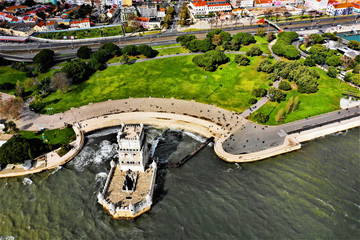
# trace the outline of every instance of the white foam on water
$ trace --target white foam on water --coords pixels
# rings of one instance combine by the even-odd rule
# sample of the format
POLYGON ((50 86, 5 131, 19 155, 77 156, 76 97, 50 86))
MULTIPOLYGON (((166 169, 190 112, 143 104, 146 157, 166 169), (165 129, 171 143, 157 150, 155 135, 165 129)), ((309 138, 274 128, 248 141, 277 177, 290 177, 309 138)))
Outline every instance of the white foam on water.
POLYGON ((85 169, 85 167, 89 165, 92 161, 92 160, 95 156, 95 150, 90 147, 86 146, 80 151, 80 152, 74 159, 74 160, 69 163, 72 163, 74 165, 75 169, 81 171, 85 169))
POLYGON ((335 213, 335 208, 330 204, 323 201, 322 199, 317 198, 315 199, 323 203, 324 205, 330 207, 335 213))
POLYGON ((0 236, 0 240, 15 240, 15 237, 13 236, 0 236))
POLYGON ((100 143, 100 148, 97 152, 96 150, 94 161, 96 163, 100 163, 106 158, 112 157, 116 154, 117 144, 113 144, 109 141, 107 140, 105 140, 100 143))
POLYGON ((97 131, 96 132, 89 135, 87 135, 87 137, 92 138, 99 137, 111 134, 118 133, 120 129, 120 127, 116 128, 113 128, 97 131))
POLYGON ((206 138, 203 137, 199 135, 197 135, 193 133, 184 131, 184 135, 185 134, 195 140, 202 143, 206 141, 206 138))
POLYGON ((106 180, 108 176, 108 173, 104 172, 99 172, 101 173, 96 174, 95 179, 96 182, 106 180))
POLYGON ((75 157, 73 161, 69 162, 74 166, 76 170, 81 171, 82 171, 88 166, 91 164, 97 164, 101 163, 104 159, 106 159, 114 157, 117 153, 117 144, 113 144, 109 141, 107 140, 103 140, 99 145, 99 149, 95 151, 92 147, 86 146, 81 150, 79 154, 75 157))
POLYGON ((61 166, 57 166, 53 172, 52 171, 51 175, 55 173, 61 169, 63 167, 61 166))
POLYGON ((151 157, 153 157, 156 150, 156 148, 159 142, 160 138, 157 139, 152 142, 152 143, 150 151, 151 155, 151 157))
POLYGON ((34 182, 29 178, 25 177, 22 182, 24 185, 30 185, 34 182))

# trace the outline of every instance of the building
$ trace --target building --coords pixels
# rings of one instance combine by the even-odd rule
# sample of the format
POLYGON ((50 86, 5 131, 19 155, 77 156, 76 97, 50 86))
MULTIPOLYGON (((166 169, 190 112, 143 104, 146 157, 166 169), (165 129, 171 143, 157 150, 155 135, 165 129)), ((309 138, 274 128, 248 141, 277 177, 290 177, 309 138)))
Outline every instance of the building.
POLYGON ((163 18, 167 15, 166 14, 165 8, 160 8, 158 12, 157 13, 157 17, 159 18, 163 18))
POLYGON ((90 28, 90 19, 88 18, 84 18, 86 19, 80 20, 71 21, 70 25, 72 29, 73 28, 90 28))
POLYGON ((143 6, 138 6, 137 9, 140 14, 141 17, 148 18, 153 18, 157 17, 158 14, 156 13, 158 12, 156 7, 150 7, 147 5, 141 5, 143 6))
POLYGON ((339 4, 329 5, 326 10, 326 14, 333 16, 344 15, 348 15, 353 13, 353 5, 350 3, 341 3, 339 4))
POLYGON ((151 208, 156 176, 157 165, 155 161, 149 164, 149 151, 145 139, 144 128, 142 124, 128 125, 123 124, 117 136, 118 146, 118 153, 119 157, 118 164, 111 160, 111 169, 105 184, 103 191, 98 194, 98 201, 111 216, 116 219, 133 219, 138 216, 147 211, 151 208))
POLYGON ((156 20, 157 19, 151 18, 153 19, 149 18, 141 17, 136 17, 135 20, 137 22, 145 29, 150 29, 148 30, 156 29, 160 29, 161 27, 161 22, 156 20))
POLYGON ((227 12, 232 10, 231 4, 226 1, 227 0, 207 1, 199 0, 195 0, 190 2, 187 6, 190 12, 193 16, 200 15, 209 15, 209 13, 223 12, 227 12))
POLYGON ((353 2, 352 4, 353 8, 353 12, 356 13, 360 13, 360 1, 356 1, 358 2, 353 2))
POLYGON ((47 30, 47 28, 44 21, 40 21, 39 23, 34 26, 33 30, 36 32, 46 32, 47 30))
POLYGON ((56 21, 52 20, 53 21, 49 21, 46 23, 47 31, 55 31, 58 26, 58 23, 56 21))
POLYGON ((329 0, 305 0, 305 6, 309 7, 308 8, 308 10, 315 10, 319 11, 322 10, 326 10, 329 3, 329 0))
POLYGON ((255 0, 255 7, 269 7, 274 6, 274 4, 272 0, 255 0))
POLYGON ((110 10, 109 8, 109 11, 107 13, 107 17, 112 18, 117 12, 119 8, 118 9, 118 5, 114 4, 110 10))

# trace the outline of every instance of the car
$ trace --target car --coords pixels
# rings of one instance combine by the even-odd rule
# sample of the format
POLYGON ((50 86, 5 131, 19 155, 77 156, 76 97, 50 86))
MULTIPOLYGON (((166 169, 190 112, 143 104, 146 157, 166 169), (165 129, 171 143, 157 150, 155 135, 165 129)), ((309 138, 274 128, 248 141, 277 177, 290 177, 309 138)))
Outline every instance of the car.
POLYGON ((300 31, 304 31, 303 27, 302 29, 301 27, 300 31))
POLYGON ((289 28, 288 27, 284 27, 285 30, 289 28))
POLYGON ((307 27, 305 27, 305 29, 310 29, 307 27))

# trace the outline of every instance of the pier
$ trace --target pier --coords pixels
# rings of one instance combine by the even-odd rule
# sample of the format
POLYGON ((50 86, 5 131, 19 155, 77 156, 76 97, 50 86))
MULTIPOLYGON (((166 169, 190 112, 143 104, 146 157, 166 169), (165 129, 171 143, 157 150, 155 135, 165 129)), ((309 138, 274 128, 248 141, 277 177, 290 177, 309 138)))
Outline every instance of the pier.
POLYGON ((166 167, 171 168, 176 168, 180 167, 189 160, 201 150, 210 143, 213 142, 214 142, 214 137, 209 137, 205 142, 200 145, 193 151, 188 155, 186 156, 178 162, 174 163, 168 163, 167 162, 166 167))

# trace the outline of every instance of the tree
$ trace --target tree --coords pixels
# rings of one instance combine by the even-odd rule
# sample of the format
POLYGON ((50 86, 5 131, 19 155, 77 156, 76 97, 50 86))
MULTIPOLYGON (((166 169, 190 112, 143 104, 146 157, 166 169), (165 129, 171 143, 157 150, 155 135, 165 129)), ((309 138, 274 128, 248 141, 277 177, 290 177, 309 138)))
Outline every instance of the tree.
POLYGON ((257 103, 257 99, 253 98, 250 98, 248 101, 248 103, 252 105, 257 103))
POLYGON ((275 38, 276 40, 276 38, 273 32, 269 32, 266 34, 266 38, 267 42, 270 42, 274 40, 275 38))
POLYGON ((237 54, 239 55, 235 55, 235 62, 239 64, 239 66, 245 66, 249 65, 250 61, 248 57, 246 55, 242 54, 237 54))
POLYGON ((39 53, 34 56, 33 61, 35 64, 39 65, 39 68, 41 72, 43 72, 47 70, 53 63, 53 61, 54 51, 47 49, 42 49, 39 53))
POLYGON ((270 101, 275 102, 275 101, 278 102, 284 101, 286 97, 286 94, 285 94, 280 90, 273 87, 271 87, 268 92, 268 94, 270 97, 270 101))
POLYGON ((20 81, 18 80, 16 84, 16 89, 15 96, 20 97, 20 98, 24 97, 25 92, 23 87, 22 86, 20 81))
POLYGON ((246 55, 251 56, 258 56, 262 55, 263 52, 261 50, 258 46, 254 46, 250 48, 246 53, 246 55))
POLYGON ((129 58, 127 54, 123 54, 120 59, 120 62, 123 64, 127 64, 129 62, 129 58))
POLYGON ((127 54, 129 56, 134 56, 138 55, 138 51, 136 46, 134 45, 129 45, 125 46, 121 51, 122 51, 122 54, 127 54))
POLYGON ((357 64, 353 69, 352 73, 355 74, 359 74, 360 72, 360 64, 357 64))
POLYGON ((20 131, 19 128, 18 129, 15 123, 16 122, 11 121, 9 121, 5 123, 5 126, 4 131, 9 133, 12 134, 18 133, 20 131))
POLYGON ((90 47, 85 45, 83 46, 81 46, 77 51, 77 57, 84 59, 89 59, 91 55, 92 51, 90 47))
POLYGON ((335 55, 332 56, 326 59, 326 63, 330 66, 338 66, 341 62, 340 57, 335 55))
POLYGON ((292 88, 289 82, 285 80, 284 80, 280 82, 278 88, 282 90, 287 91, 291 90, 292 88))
POLYGON ((104 63, 109 60, 110 55, 105 51, 103 50, 101 50, 97 52, 92 54, 90 60, 93 59, 97 60, 95 61, 100 63, 102 63, 100 64, 104 63))
POLYGON ((255 117, 256 120, 261 123, 265 123, 269 120, 269 116, 263 113, 260 112, 256 114, 255 117))
POLYGON ((218 46, 222 44, 222 36, 220 35, 215 35, 212 39, 212 44, 218 46))
POLYGON ((355 40, 350 40, 352 41, 349 41, 347 46, 352 49, 355 50, 360 50, 360 42, 355 40))
POLYGON ((248 33, 236 33, 232 38, 231 47, 233 50, 237 50, 239 49, 241 45, 248 45, 252 43, 256 43, 255 37, 248 33))
POLYGON ((298 108, 300 103, 299 98, 300 97, 296 96, 293 104, 293 108, 292 111, 297 111, 298 108))
POLYGON ((324 38, 321 36, 317 34, 311 34, 309 38, 311 39, 314 44, 322 44, 324 42, 324 38))
POLYGON ((279 109, 279 110, 276 116, 276 122, 278 123, 283 121, 284 119, 284 110, 283 109, 279 109))
POLYGON ((293 97, 291 97, 288 102, 286 108, 286 114, 288 114, 293 110, 294 100, 293 102, 293 97))
POLYGON ((197 66, 202 67, 207 71, 215 71, 220 64, 223 64, 229 61, 229 58, 222 52, 216 50, 212 50, 203 54, 195 56, 192 60, 197 66))
POLYGON ((64 72, 58 72, 56 73, 55 73, 51 82, 51 84, 50 88, 56 91, 56 90, 60 89, 64 94, 71 85, 71 79, 67 77, 66 73, 64 72))
POLYGON ((258 28, 257 31, 256 35, 262 37, 264 37, 266 34, 265 28, 258 28))
POLYGON ((252 94, 256 97, 262 97, 266 96, 267 92, 267 90, 263 88, 256 88, 252 90, 252 94))
POLYGON ((121 50, 116 44, 109 42, 105 43, 99 48, 99 51, 104 51, 108 54, 112 56, 110 57, 116 56, 120 56, 121 54, 121 50))
POLYGON ((335 41, 339 40, 337 39, 339 38, 335 35, 337 34, 332 33, 323 33, 321 36, 324 38, 329 39, 335 41))
POLYGON ((78 59, 67 63, 62 67, 61 71, 65 73, 68 78, 72 78, 74 84, 84 81, 87 76, 86 69, 87 71, 86 63, 78 59))
POLYGON ((354 60, 358 63, 360 63, 360 55, 357 55, 354 60))
POLYGON ((180 45, 186 48, 188 48, 189 43, 193 40, 197 38, 196 37, 195 35, 184 35, 180 36, 176 38, 176 42, 182 44, 180 45))
POLYGON ((104 68, 103 63, 99 62, 98 58, 95 58, 91 57, 87 64, 88 68, 95 72, 96 71, 98 70, 102 70, 104 68))
POLYGON ((33 79, 31 78, 27 78, 24 83, 24 86, 26 90, 30 90, 30 91, 34 89, 35 85, 35 83, 33 79))
POLYGON ((34 139, 26 139, 21 137, 17 135, 15 135, 0 147, 0 164, 16 164, 21 163, 25 160, 32 159, 49 150, 48 146, 43 143, 40 139, 32 138, 34 139))
POLYGON ((337 74, 337 69, 334 67, 333 66, 329 66, 328 69, 327 75, 332 78, 336 78, 337 74))
POLYGON ((156 53, 151 47, 145 44, 142 44, 137 47, 138 52, 148 58, 154 57, 156 53))
POLYGON ((304 62, 304 65, 307 66, 312 67, 316 65, 315 61, 312 56, 307 56, 304 62))

